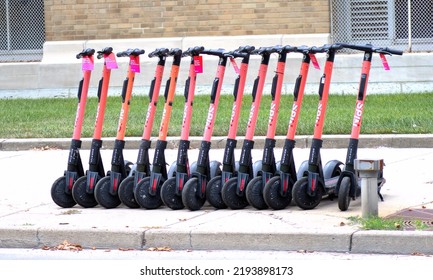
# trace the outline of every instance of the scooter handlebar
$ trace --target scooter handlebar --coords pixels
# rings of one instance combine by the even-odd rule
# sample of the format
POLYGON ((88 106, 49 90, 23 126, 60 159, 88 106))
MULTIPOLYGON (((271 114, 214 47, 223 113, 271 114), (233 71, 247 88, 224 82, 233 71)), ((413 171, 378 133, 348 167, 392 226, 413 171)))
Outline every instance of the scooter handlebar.
POLYGON ((256 49, 250 53, 255 54, 261 55, 268 54, 270 54, 275 53, 279 51, 279 48, 281 48, 281 46, 274 46, 270 47, 261 47, 258 49, 256 49))
POLYGON ((403 53, 402 51, 398 50, 391 49, 386 47, 374 47, 374 46, 370 44, 362 45, 356 45, 341 43, 343 44, 339 44, 344 48, 352 49, 367 52, 372 52, 386 54, 391 55, 393 54, 398 55, 402 55, 403 53))
POLYGON ((76 58, 79 59, 86 56, 90 56, 94 55, 95 51, 94 49, 88 48, 86 49, 83 50, 83 51, 76 55, 76 58))
POLYGON ((98 53, 97 58, 100 59, 105 55, 108 55, 112 53, 113 49, 112 47, 107 47, 103 49, 102 50, 97 52, 98 53))
POLYGON ((239 48, 232 51, 226 53, 226 55, 235 58, 240 57, 244 58, 250 55, 253 50, 254 52, 255 48, 256 47, 247 45, 248 46, 240 46, 239 48))
POLYGON ((146 52, 142 49, 134 48, 136 49, 128 49, 125 51, 124 51, 117 53, 117 57, 124 57, 137 56, 141 55, 145 53, 146 52))
POLYGON ((226 56, 227 53, 226 53, 225 49, 220 48, 218 49, 204 49, 201 53, 209 55, 212 55, 221 57, 226 56))
POLYGON ((295 51, 301 53, 307 54, 309 53, 313 54, 318 53, 323 53, 327 51, 327 49, 322 47, 318 47, 314 46, 311 47, 304 45, 300 46, 298 46, 295 51))
POLYGON ((149 59, 150 58, 154 57, 159 56, 157 57, 162 56, 167 56, 169 52, 169 49, 167 48, 158 48, 156 49, 150 53, 148 55, 149 59))
POLYGON ((196 56, 200 54, 204 49, 204 47, 202 46, 194 46, 196 47, 191 47, 187 49, 187 50, 182 53, 182 57, 191 56, 196 56))

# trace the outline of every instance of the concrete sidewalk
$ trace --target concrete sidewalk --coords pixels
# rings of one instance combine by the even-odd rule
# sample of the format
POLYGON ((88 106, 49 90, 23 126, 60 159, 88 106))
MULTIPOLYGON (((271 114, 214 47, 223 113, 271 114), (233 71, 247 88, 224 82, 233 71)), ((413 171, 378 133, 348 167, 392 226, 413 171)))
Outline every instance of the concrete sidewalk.
MULTIPOLYGON (((412 253, 433 254, 433 231, 407 229, 399 231, 369 231, 360 229, 359 225, 352 224, 349 218, 361 215, 361 199, 352 202, 348 211, 340 212, 336 201, 323 200, 315 210, 304 211, 293 205, 283 210, 256 210, 251 207, 240 210, 217 210, 207 205, 198 211, 181 210, 175 211, 165 207, 156 210, 130 209, 123 206, 110 210, 99 207, 87 209, 78 206, 68 209, 58 207, 52 200, 50 194, 51 184, 65 171, 68 154, 68 149, 51 149, 70 142, 66 140, 48 145, 40 140, 15 141, 15 149, 5 149, 5 143, 12 145, 12 140, 3 141, 0 150, 0 169, 2 174, 0 184, 0 248, 39 248, 43 246, 55 246, 66 240, 72 243, 77 243, 86 248, 141 249, 168 247, 173 249, 208 250, 224 249, 231 250, 296 250, 363 253, 414 254, 412 253), (42 143, 41 148, 24 147, 23 142, 42 143)), ((361 147, 358 153, 359 159, 385 159, 384 177, 388 180, 381 190, 385 201, 379 203, 379 215, 385 217, 404 209, 425 210, 433 209, 433 174, 430 168, 433 164, 433 150, 429 148, 417 148, 361 147)), ((327 147, 322 150, 323 163, 333 159, 344 161, 346 149, 327 147)), ((309 150, 300 143, 293 153, 297 166, 308 158, 309 150)), ((106 143, 102 155, 106 170, 110 167, 111 153, 110 144, 106 143)), ((210 159, 221 160, 223 149, 213 146, 210 159)), ((131 148, 124 151, 125 158, 134 162, 137 156, 137 150, 131 148)), ((177 149, 168 149, 166 153, 167 162, 175 161, 177 149)), ((87 168, 88 150, 83 147, 81 154, 85 168, 87 168)), ((253 160, 261 159, 260 144, 253 151, 253 160)), ((190 161, 196 161, 198 151, 195 147, 189 153, 190 161)), ((392 140, 401 143, 412 143, 401 138, 392 140)), ((275 152, 278 159, 282 153, 278 147, 275 152)), ((419 139, 429 139, 430 135, 419 139)))

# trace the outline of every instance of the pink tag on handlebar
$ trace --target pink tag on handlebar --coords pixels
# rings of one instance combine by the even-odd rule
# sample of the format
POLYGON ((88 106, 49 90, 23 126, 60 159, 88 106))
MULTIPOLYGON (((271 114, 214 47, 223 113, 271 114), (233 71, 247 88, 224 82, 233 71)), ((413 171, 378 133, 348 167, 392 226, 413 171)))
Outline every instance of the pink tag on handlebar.
POLYGON ((82 68, 83 72, 85 70, 90 71, 94 70, 94 63, 93 56, 83 56, 82 59, 82 68))
POLYGON ((114 53, 110 53, 109 55, 105 55, 104 53, 104 58, 106 66, 106 68, 110 70, 113 69, 117 69, 118 67, 116 60, 115 55, 114 53))
POLYGON ((231 64, 233 65, 233 68, 237 75, 238 74, 240 73, 240 70, 237 64, 236 63, 235 59, 232 57, 230 57, 231 64))
POLYGON ((139 56, 130 56, 130 68, 132 72, 136 73, 140 73, 140 61, 139 56))
POLYGON ((194 61, 194 65, 195 73, 203 73, 203 57, 201 56, 194 56, 193 59, 194 61))
POLYGON ((311 53, 312 54, 309 54, 311 61, 314 67, 315 68, 319 70, 320 70, 320 66, 315 55, 311 53))
POLYGON ((384 68, 386 70, 390 70, 390 68, 385 55, 386 54, 380 53, 380 57, 384 68))

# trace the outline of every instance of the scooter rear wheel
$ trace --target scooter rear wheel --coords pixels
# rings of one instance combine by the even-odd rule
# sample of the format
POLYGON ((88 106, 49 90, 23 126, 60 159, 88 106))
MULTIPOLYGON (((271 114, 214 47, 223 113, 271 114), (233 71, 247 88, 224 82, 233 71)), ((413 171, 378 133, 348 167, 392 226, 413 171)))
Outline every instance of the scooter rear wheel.
POLYGON ((85 208, 90 208, 95 207, 98 203, 95 198, 93 190, 91 193, 87 192, 87 177, 85 176, 81 176, 83 177, 78 178, 74 184, 72 190, 72 195, 77 204, 85 208))
POLYGON ((318 206, 322 198, 323 192, 322 186, 319 185, 316 187, 315 194, 312 196, 308 194, 308 177, 304 177, 300 179, 294 184, 292 192, 292 196, 297 206, 299 206, 301 209, 308 210, 314 209, 317 205, 318 206))
POLYGON ((267 205, 271 208, 275 210, 281 210, 289 206, 292 200, 292 195, 290 187, 286 192, 286 196, 282 196, 281 193, 281 180, 279 176, 274 176, 267 182, 263 190, 263 197, 267 205))
POLYGON ((350 204, 351 198, 349 194, 350 193, 351 183, 350 177, 343 177, 340 184, 338 195, 338 206, 341 211, 345 211, 348 210, 350 204))
POLYGON ((134 176, 128 176, 123 180, 119 186, 118 191, 118 195, 121 202, 126 206, 130 208, 138 208, 141 206, 136 202, 134 194, 134 176))
POLYGON ((184 208, 185 207, 182 201, 182 197, 181 196, 176 194, 176 179, 175 177, 171 177, 164 182, 161 188, 161 192, 160 195, 163 203, 168 207, 174 210, 179 210, 184 208))
POLYGON ((241 209, 242 209, 248 206, 248 202, 245 196, 246 195, 240 196, 237 193, 237 177, 234 177, 230 179, 223 185, 222 190, 222 197, 225 204, 230 208, 234 210, 241 209))
POLYGON ((98 182, 95 187, 94 194, 96 201, 103 207, 108 209, 115 208, 121 204, 121 202, 117 194, 112 196, 111 191, 111 180, 110 176, 106 176, 106 177, 101 178, 98 182))
POLYGON ((54 181, 51 190, 51 196, 54 202, 59 206, 65 208, 70 208, 76 205, 76 203, 74 199, 73 198, 72 194, 66 192, 66 178, 67 177, 63 176, 54 181))
POLYGON ((156 209, 163 205, 160 194, 161 190, 161 186, 159 183, 156 187, 155 195, 150 193, 151 187, 150 177, 144 177, 137 185, 134 194, 135 195, 135 199, 140 206, 147 209, 156 209))
POLYGON ((222 190, 221 176, 214 176, 208 183, 206 189, 206 198, 209 203, 214 207, 218 209, 226 209, 227 207, 222 198, 221 192, 222 190))
POLYGON ((201 209, 206 201, 206 196, 200 197, 197 195, 199 186, 198 182, 198 178, 194 177, 191 177, 185 184, 182 193, 182 201, 185 207, 193 211, 201 209))
POLYGON ((263 197, 263 191, 262 176, 258 176, 254 178, 248 183, 246 190, 246 197, 249 204, 259 210, 267 209, 268 207, 263 197))

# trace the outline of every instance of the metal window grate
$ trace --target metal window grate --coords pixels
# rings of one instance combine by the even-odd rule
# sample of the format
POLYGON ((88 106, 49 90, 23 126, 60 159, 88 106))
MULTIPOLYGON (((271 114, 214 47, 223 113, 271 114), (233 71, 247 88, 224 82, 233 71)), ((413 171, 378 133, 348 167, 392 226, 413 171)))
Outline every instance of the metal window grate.
POLYGON ((433 0, 379 0, 375 1, 367 0, 331 0, 331 35, 334 42, 344 42, 356 44, 360 44, 369 43, 380 46, 386 46, 407 51, 433 51, 433 0))
POLYGON ((5 0, 0 2, 0 61, 5 62, 28 61, 40 61, 42 57, 43 44, 45 40, 44 11, 44 4, 43 0, 5 0))

